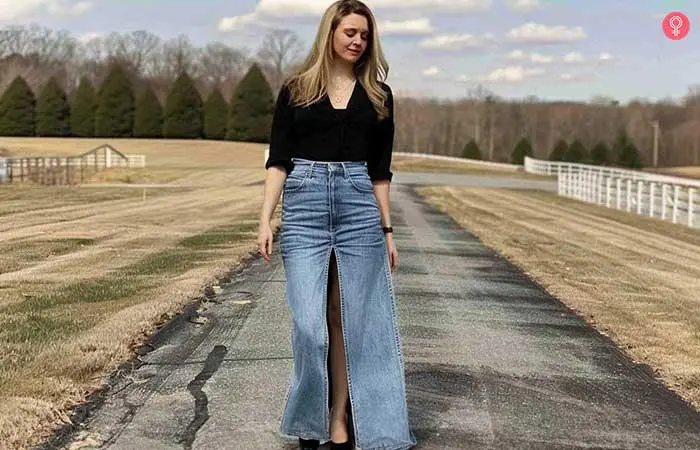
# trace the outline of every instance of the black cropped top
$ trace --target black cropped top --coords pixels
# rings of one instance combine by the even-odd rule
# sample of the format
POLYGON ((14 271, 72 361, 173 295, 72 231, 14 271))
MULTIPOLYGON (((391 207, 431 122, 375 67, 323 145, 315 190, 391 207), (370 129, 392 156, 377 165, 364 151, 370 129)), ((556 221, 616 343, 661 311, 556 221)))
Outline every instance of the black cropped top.
POLYGON ((321 100, 309 106, 295 106, 291 104, 289 89, 285 86, 281 89, 276 102, 272 125, 269 148, 269 156, 265 164, 266 169, 272 166, 282 166, 288 174, 293 168, 292 157, 318 161, 366 161, 369 175, 372 180, 391 180, 393 176, 390 168, 394 136, 394 114, 393 95, 389 86, 382 82, 382 87, 388 94, 387 104, 390 116, 380 121, 363 85, 358 80, 355 84, 346 108, 338 109, 333 107, 327 95, 321 100))

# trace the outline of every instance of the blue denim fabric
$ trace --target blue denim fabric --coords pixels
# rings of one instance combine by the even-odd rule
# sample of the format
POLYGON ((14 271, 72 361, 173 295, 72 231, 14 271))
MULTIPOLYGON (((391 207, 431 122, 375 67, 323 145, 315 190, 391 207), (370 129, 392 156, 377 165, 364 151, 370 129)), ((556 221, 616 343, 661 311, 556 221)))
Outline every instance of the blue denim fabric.
POLYGON ((329 441, 329 378, 328 367, 329 335, 327 327, 327 284, 331 252, 335 250, 340 284, 341 315, 345 345, 350 404, 352 409, 356 447, 361 450, 380 449, 409 449, 417 443, 410 429, 405 392, 404 369, 389 260, 378 207, 366 164, 362 162, 320 162, 295 159, 293 169, 286 179, 283 192, 280 248, 286 276, 286 297, 292 320, 293 369, 280 428, 281 435, 329 441))

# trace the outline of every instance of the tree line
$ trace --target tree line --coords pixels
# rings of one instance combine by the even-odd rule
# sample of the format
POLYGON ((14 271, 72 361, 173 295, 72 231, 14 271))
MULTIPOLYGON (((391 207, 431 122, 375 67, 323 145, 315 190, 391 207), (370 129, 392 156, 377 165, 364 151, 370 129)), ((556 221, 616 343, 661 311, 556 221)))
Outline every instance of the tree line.
MULTIPOLYGON (((545 101, 532 97, 521 99, 504 99, 479 86, 467 91, 462 99, 445 100, 408 95, 395 88, 396 133, 395 146, 397 151, 429 153, 460 156, 472 140, 484 160, 510 162, 526 153, 542 159, 563 159, 606 164, 651 165, 655 131, 650 122, 659 123, 658 145, 660 166, 700 165, 700 87, 691 85, 685 98, 651 101, 641 98, 622 104, 611 98, 597 97, 587 102, 545 101), (637 151, 639 162, 633 155, 633 149, 637 151)), ((153 96, 163 105, 164 123, 170 123, 167 117, 168 99, 178 78, 185 73, 205 103, 217 103, 218 92, 231 103, 238 86, 253 65, 257 66, 270 87, 274 98, 282 82, 299 64, 304 46, 294 32, 275 29, 264 35, 258 49, 239 48, 219 41, 197 47, 184 35, 165 40, 146 31, 114 33, 99 37, 78 39, 67 32, 30 25, 0 28, 0 92, 5 92, 19 75, 37 98, 37 108, 44 88, 51 83, 61 87, 73 109, 80 90, 90 82, 97 98, 114 66, 119 66, 130 85, 136 103, 145 102, 133 115, 139 116, 150 108, 157 109, 153 96)), ((142 135, 141 125, 137 133, 135 116, 133 134, 142 135)), ((230 124, 230 104, 229 111, 222 120, 230 124)), ((163 135, 171 135, 163 129, 163 135)))
MULTIPOLYGON (((607 165, 638 169, 644 167, 638 150, 623 128, 618 131, 611 147, 604 142, 598 142, 589 152, 579 139, 575 140, 570 144, 564 140, 559 140, 546 158, 553 161, 587 164, 592 165, 607 165)), ((510 154, 510 163, 522 165, 526 156, 534 157, 532 142, 526 137, 521 137, 515 144, 510 154)), ((476 141, 472 138, 467 143, 462 150, 460 157, 471 159, 484 160, 483 155, 476 141)))
POLYGON ((15 78, 0 98, 0 135, 9 136, 76 137, 114 137, 206 139, 257 142, 268 142, 274 104, 273 93, 258 65, 254 63, 234 90, 230 102, 226 101, 218 88, 214 88, 204 102, 190 75, 183 71, 169 87, 164 107, 151 86, 145 85, 137 98, 133 85, 120 64, 113 62, 102 85, 96 90, 89 78, 83 77, 71 100, 55 78, 51 76, 36 97, 26 81, 20 75, 15 78))

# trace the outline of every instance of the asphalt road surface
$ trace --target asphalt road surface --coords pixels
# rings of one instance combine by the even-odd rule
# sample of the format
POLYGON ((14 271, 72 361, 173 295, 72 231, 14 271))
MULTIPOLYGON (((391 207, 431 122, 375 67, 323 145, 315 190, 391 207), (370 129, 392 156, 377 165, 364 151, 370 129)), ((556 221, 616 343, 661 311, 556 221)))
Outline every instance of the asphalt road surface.
MULTIPOLYGON (((425 205, 404 182, 416 182, 404 177, 392 189, 392 213, 401 263, 395 279, 404 354, 411 421, 420 449, 700 449, 700 414, 652 378, 649 371, 625 358, 608 339, 595 332, 563 305, 527 278, 519 269, 492 252, 446 216, 425 205)), ((73 443, 87 437, 104 444, 83 447, 115 450, 208 449, 292 449, 297 447, 276 436, 291 365, 289 316, 284 298, 284 274, 278 251, 272 265, 255 258, 220 291, 164 328, 131 371, 126 369, 114 379, 114 386, 80 429, 70 437, 73 443)), ((532 183, 524 179, 511 183, 532 183)))

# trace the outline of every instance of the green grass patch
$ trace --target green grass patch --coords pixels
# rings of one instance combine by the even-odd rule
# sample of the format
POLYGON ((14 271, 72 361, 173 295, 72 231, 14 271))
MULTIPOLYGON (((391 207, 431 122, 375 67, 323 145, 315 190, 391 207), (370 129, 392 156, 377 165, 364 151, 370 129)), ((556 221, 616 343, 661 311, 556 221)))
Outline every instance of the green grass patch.
POLYGON ((5 247, 0 255, 0 274, 19 270, 30 265, 35 262, 40 260, 73 252, 85 246, 91 245, 95 243, 95 239, 83 238, 67 238, 63 239, 40 240, 16 242, 5 247))
POLYGON ((116 274, 91 280, 83 280, 44 294, 29 297, 21 303, 8 306, 3 312, 10 314, 26 312, 41 312, 73 304, 86 304, 115 301, 132 296, 137 293, 146 286, 145 282, 133 277, 128 278, 116 274))
POLYGON ((145 276, 160 275, 176 273, 182 273, 192 269, 200 262, 206 259, 206 256, 191 250, 179 248, 173 248, 148 255, 139 261, 123 268, 119 270, 123 275, 130 278, 134 277, 145 276))
POLYGON ((199 234, 191 236, 180 241, 178 245, 183 247, 199 249, 206 248, 215 248, 237 243, 250 238, 257 232, 258 226, 258 222, 248 222, 243 221, 214 228, 199 234))
MULTIPOLYGON (((0 309, 0 343, 41 343, 61 338, 82 331, 111 310, 106 303, 132 299, 146 290, 155 288, 164 282, 166 277, 184 273, 215 257, 216 251, 252 238, 257 228, 257 223, 244 220, 214 228, 179 241, 174 247, 151 254, 136 262, 115 270, 97 279, 84 280, 28 297, 21 301, 0 309), (76 314, 78 307, 81 312, 76 314)), ((90 240, 74 239, 64 243, 62 249, 90 243, 90 240)))
POLYGON ((3 327, 0 331, 0 343, 19 344, 25 344, 29 343, 38 344, 48 343, 71 334, 78 330, 78 324, 72 320, 53 316, 48 314, 28 313, 30 314, 19 314, 12 317, 9 322, 5 322, 3 327))

